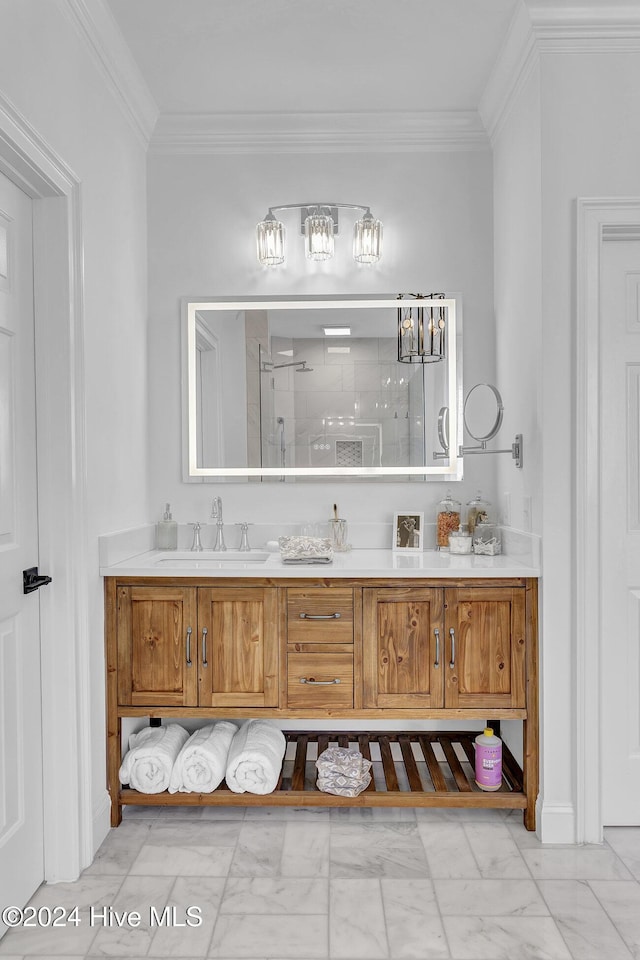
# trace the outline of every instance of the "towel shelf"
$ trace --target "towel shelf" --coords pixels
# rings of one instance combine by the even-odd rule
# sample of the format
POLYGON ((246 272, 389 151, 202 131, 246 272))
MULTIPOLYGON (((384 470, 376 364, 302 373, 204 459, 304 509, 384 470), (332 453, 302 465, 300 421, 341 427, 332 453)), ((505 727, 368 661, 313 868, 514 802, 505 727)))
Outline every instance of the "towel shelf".
POLYGON ((490 793, 482 792, 475 783, 473 773, 473 732, 388 732, 384 733, 285 731, 288 747, 279 782, 274 792, 266 795, 231 793, 224 781, 213 793, 171 794, 166 793, 147 795, 128 788, 121 789, 121 803, 142 805, 357 806, 429 807, 434 806, 526 809, 527 804, 522 771, 507 746, 503 744, 503 781, 500 790, 490 793), (371 784, 357 798, 347 798, 321 792, 315 785, 316 757, 331 745, 356 749, 373 762, 371 784))

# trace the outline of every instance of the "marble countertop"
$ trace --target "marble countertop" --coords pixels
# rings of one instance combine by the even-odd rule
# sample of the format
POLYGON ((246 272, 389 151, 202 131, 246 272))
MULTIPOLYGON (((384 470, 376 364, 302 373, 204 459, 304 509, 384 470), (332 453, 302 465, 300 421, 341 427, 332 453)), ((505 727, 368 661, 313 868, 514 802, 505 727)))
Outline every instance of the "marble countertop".
POLYGON ((335 553, 332 563, 295 565, 284 563, 277 552, 254 550, 244 555, 230 550, 227 555, 207 550, 201 552, 152 550, 100 567, 101 576, 146 577, 199 577, 232 578, 243 577, 292 578, 376 578, 490 578, 539 577, 540 569, 526 558, 519 559, 508 555, 489 556, 453 555, 446 551, 427 550, 420 553, 395 552, 390 549, 355 549, 342 553, 335 553))

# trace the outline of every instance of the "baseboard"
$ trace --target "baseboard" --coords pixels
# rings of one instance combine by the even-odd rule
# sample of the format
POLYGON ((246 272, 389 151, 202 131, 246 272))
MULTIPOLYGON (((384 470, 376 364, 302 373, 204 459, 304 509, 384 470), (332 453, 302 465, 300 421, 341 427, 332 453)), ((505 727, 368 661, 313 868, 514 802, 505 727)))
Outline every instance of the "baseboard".
POLYGON ((576 820, 574 807, 570 804, 552 804, 543 802, 539 819, 540 827, 540 838, 543 843, 556 844, 574 844, 576 840, 576 820))
POLYGON ((93 813, 92 848, 90 852, 90 862, 84 865, 85 869, 93 859, 97 851, 108 834, 111 828, 110 819, 111 806, 109 793, 105 791, 102 799, 93 813))

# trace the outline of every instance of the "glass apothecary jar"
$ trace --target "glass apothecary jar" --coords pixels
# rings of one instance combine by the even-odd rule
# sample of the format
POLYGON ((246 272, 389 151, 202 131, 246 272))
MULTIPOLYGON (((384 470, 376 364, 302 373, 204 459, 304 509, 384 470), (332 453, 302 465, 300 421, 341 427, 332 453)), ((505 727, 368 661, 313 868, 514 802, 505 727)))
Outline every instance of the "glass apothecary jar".
POLYGON ((490 513, 491 503, 483 498, 479 490, 473 499, 468 501, 466 505, 467 509, 466 524, 472 537, 477 523, 490 521, 490 513))
POLYGON ((453 499, 449 491, 446 496, 438 505, 436 537, 436 543, 437 549, 449 549, 449 534, 453 531, 459 530, 460 524, 460 519, 461 503, 453 499))
POLYGON ((464 555, 472 553, 472 537, 468 529, 464 528, 449 532, 449 548, 451 554, 464 555))
POLYGON ((501 536, 499 527, 494 523, 486 521, 476 523, 473 538, 473 553, 480 555, 485 555, 494 556, 501 554, 501 536))

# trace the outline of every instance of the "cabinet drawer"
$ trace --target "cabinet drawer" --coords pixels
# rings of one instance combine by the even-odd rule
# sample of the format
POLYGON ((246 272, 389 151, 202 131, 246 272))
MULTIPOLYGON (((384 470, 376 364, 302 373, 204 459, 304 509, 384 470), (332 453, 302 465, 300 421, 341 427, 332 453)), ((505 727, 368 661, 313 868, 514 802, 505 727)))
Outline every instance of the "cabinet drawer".
POLYGON ((287 590, 288 643, 353 643, 353 610, 354 606, 352 589, 329 589, 323 588, 297 589, 287 590))
POLYGON ((353 658, 351 654, 299 654, 289 653, 288 658, 288 708, 297 707, 313 709, 336 707, 353 708, 353 658))

